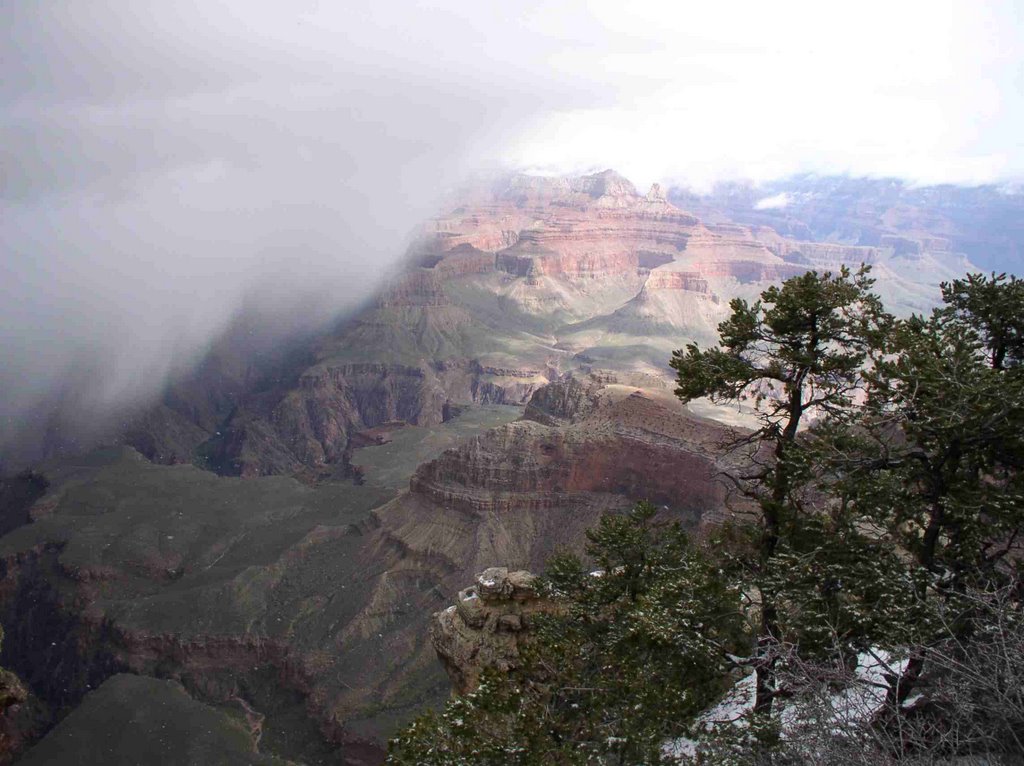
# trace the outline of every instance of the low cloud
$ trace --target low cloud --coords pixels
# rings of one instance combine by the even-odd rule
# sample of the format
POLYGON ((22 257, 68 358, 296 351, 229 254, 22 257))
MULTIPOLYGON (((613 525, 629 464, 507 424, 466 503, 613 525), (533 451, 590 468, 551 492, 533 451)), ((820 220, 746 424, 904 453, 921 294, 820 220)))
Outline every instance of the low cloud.
POLYGON ((517 21, 496 8, 455 15, 409 2, 379 2, 372 9, 346 10, 339 4, 110 2, 26 3, 7 7, 0 45, 5 52, 0 100, 0 343, 0 456, 19 433, 43 431, 45 424, 30 419, 56 399, 75 409, 81 419, 98 421, 157 396, 168 380, 193 365, 245 306, 267 315, 265 332, 308 329, 362 301, 404 252, 410 232, 465 171, 493 158, 490 150, 542 113, 573 100, 601 101, 579 82, 539 75, 546 42, 535 39, 531 64, 516 65, 515 44, 484 42, 494 30, 511 31, 517 21))
POLYGON ((785 192, 763 198, 755 202, 754 207, 755 210, 761 210, 782 209, 788 206, 792 200, 790 195, 785 192))

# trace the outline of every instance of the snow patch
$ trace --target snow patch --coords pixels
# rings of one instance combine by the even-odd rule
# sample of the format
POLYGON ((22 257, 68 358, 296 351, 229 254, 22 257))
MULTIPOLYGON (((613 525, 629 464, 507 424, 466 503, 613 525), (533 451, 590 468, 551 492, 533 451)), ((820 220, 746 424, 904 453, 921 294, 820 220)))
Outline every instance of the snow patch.
MULTIPOLYGON (((887 676, 902 674, 908 662, 904 659, 896 659, 883 650, 871 650, 859 653, 853 679, 849 686, 830 695, 827 704, 829 718, 836 723, 835 734, 842 737, 843 727, 870 720, 885 704, 888 691, 887 676)), ((731 725, 741 728, 748 726, 747 716, 752 712, 756 694, 756 674, 752 672, 733 685, 720 702, 699 716, 693 730, 711 732, 716 725, 731 725)), ((683 762, 696 756, 697 740, 685 737, 663 742, 662 751, 665 756, 683 762)), ((802 711, 799 704, 783 706, 780 715, 783 738, 794 735, 807 721, 806 710, 802 711)))

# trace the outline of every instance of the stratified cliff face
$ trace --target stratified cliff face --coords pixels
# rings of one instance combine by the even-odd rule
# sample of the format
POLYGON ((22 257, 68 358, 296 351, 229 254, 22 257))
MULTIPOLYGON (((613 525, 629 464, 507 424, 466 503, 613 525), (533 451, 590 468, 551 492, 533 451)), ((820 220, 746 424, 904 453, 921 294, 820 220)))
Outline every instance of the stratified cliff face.
POLYGON ((321 475, 344 463, 352 434, 387 423, 401 422, 428 427, 446 421, 457 408, 468 404, 522 404, 538 386, 547 382, 547 367, 534 355, 521 359, 508 356, 488 359, 486 347, 500 342, 501 333, 490 334, 489 328, 452 301, 445 290, 444 270, 413 269, 395 280, 379 297, 374 306, 351 321, 339 336, 328 336, 319 342, 316 354, 318 361, 296 375, 293 386, 247 397, 223 426, 213 445, 213 463, 225 473, 250 477, 277 473, 321 475))
POLYGON ((657 185, 644 197, 627 181, 611 171, 579 179, 551 179, 515 177, 479 194, 471 203, 460 206, 458 215, 437 220, 432 227, 433 240, 423 246, 440 254, 463 247, 497 253, 497 267, 520 277, 560 276, 583 278, 612 274, 625 275, 639 269, 690 268, 699 276, 731 278, 741 282, 758 282, 789 277, 810 265, 827 266, 873 262, 881 255, 879 249, 787 239, 768 228, 756 228, 720 222, 705 226, 697 217, 671 205, 657 185))
MULTIPOLYGON (((670 194, 671 200, 708 220, 727 220, 748 225, 769 227, 792 239, 870 246, 891 251, 897 257, 911 255, 931 260, 930 256, 960 253, 975 261, 982 270, 1011 270, 1019 264, 1024 248, 1024 196, 1020 189, 1004 186, 909 186, 895 179, 854 178, 842 176, 795 176, 757 186, 744 183, 721 184, 709 194, 697 195, 675 188, 670 194)), ((934 262, 926 264, 928 269, 936 267, 934 262)))
MULTIPOLYGON (((721 501, 721 493, 713 479, 713 462, 690 448, 688 443, 664 432, 646 431, 645 426, 654 424, 645 417, 643 426, 590 419, 561 430, 525 420, 485 434, 421 467, 412 479, 411 490, 444 507, 471 513, 537 511, 565 504, 570 497, 582 493, 602 493, 635 497, 693 512, 692 521, 697 521, 701 513, 721 501)), ((610 415, 630 416, 624 410, 635 402, 626 397, 610 415)))
MULTIPOLYGON (((695 418, 652 377, 603 372, 563 378, 541 387, 530 397, 529 418, 475 436, 416 469, 404 493, 332 481, 310 486, 285 477, 223 478, 190 466, 156 466, 128 449, 111 450, 45 467, 49 488, 28 510, 32 521, 3 538, 0 548, 0 620, 11 626, 2 660, 52 709, 64 712, 112 676, 125 672, 176 680, 200 703, 244 706, 262 721, 261 752, 301 759, 280 737, 299 726, 305 746, 354 764, 380 760, 380 741, 395 723, 448 693, 428 632, 429 615, 442 609, 475 574, 497 563, 538 572, 557 547, 579 550, 587 530, 604 512, 624 510, 641 498, 667 506, 666 513, 699 531, 722 512, 724 491, 715 474, 729 465, 720 455, 720 442, 730 437, 729 429, 695 418)), ((451 657, 478 656, 513 661, 517 630, 532 609, 514 586, 513 602, 483 616, 484 629, 500 636, 487 650, 472 643, 479 616, 470 615, 463 643, 450 643, 451 657)))
POLYGON ((724 449, 738 434, 716 423, 694 417, 666 391, 607 383, 599 377, 580 380, 568 378, 539 390, 527 410, 530 418, 491 430, 421 466, 410 480, 410 491, 373 512, 380 525, 378 535, 411 556, 447 573, 461 572, 465 578, 498 562, 508 566, 539 571, 558 547, 578 548, 587 529, 595 524, 603 512, 624 510, 640 499, 665 506, 669 514, 699 533, 723 516, 727 488, 718 475, 733 466, 724 449))

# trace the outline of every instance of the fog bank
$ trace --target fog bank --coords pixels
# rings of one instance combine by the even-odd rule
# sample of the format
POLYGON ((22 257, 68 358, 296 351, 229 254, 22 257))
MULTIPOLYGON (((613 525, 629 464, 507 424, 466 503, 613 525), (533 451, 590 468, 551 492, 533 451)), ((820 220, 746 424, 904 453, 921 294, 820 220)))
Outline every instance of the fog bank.
MULTIPOLYGON (((496 8, 455 13, 410 2, 375 2, 371 8, 352 10, 340 4, 231 2, 215 3, 111 2, 5 4, 0 42, 5 73, 0 89, 0 392, 0 452, 19 430, 44 427, 25 420, 54 398, 69 401, 88 418, 98 419, 157 396, 167 380, 196 362, 246 302, 272 316, 267 327, 308 328, 364 299, 405 249, 408 234, 466 169, 487 161, 488 152, 548 108, 590 99, 586 86, 519 65, 514 36, 494 38, 494 29, 509 32, 516 21, 496 8)), ((547 43, 534 38, 531 61, 538 67, 547 43)))

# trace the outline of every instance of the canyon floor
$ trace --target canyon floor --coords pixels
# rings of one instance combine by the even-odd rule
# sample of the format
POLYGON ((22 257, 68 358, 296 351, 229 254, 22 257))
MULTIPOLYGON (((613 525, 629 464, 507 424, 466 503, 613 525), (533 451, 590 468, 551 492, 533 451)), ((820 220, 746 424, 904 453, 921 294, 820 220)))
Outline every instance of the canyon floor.
POLYGON ((696 534, 738 510, 721 479, 744 460, 729 449, 750 413, 679 403, 672 394, 670 352, 692 341, 711 343, 733 297, 752 297, 773 282, 805 271, 871 263, 895 311, 924 310, 937 299, 938 283, 971 268, 947 238, 917 228, 872 234, 869 242, 832 240, 815 232, 726 220, 722 205, 697 216, 678 207, 656 186, 645 195, 611 171, 577 178, 513 177, 474 185, 443 215, 425 225, 402 270, 362 310, 274 358, 247 358, 227 337, 200 367, 92 449, 54 454, 5 491, 0 544, 0 622, 6 631, 0 662, 20 679, 28 697, 3 711, 4 730, 16 732, 29 707, 39 713, 5 751, 27 763, 113 763, 145 750, 151 763, 380 763, 384 742, 399 724, 451 693, 428 639, 427 622, 481 571, 492 566, 539 571, 554 550, 581 548, 584 531, 602 515, 649 499, 696 534))

